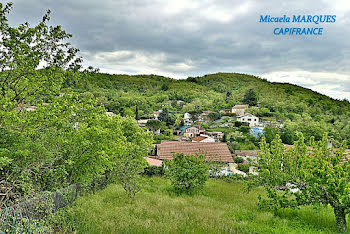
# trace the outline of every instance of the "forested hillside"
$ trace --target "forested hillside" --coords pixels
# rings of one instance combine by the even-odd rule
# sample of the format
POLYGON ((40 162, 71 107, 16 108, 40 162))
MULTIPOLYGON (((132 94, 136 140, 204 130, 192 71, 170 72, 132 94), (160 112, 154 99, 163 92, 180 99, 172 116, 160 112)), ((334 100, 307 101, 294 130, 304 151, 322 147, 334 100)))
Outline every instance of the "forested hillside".
POLYGON ((72 87, 79 92, 92 92, 104 106, 110 111, 124 115, 134 116, 147 118, 152 115, 153 111, 160 109, 165 105, 171 110, 183 113, 197 109, 217 111, 225 108, 229 109, 236 104, 241 104, 246 90, 253 89, 258 97, 258 105, 250 108, 249 112, 262 118, 283 121, 284 126, 281 132, 283 142, 291 144, 296 138, 295 131, 302 131, 307 139, 312 136, 319 140, 324 132, 328 132, 336 145, 343 140, 350 140, 350 104, 348 100, 336 100, 308 89, 303 88, 295 85, 269 82, 264 79, 249 75, 230 73, 220 73, 208 75, 201 77, 190 77, 185 80, 177 80, 154 75, 137 75, 133 76, 123 75, 114 75, 95 73, 91 73, 75 83, 66 80, 64 88, 72 87), (180 100, 185 102, 179 105, 180 100))

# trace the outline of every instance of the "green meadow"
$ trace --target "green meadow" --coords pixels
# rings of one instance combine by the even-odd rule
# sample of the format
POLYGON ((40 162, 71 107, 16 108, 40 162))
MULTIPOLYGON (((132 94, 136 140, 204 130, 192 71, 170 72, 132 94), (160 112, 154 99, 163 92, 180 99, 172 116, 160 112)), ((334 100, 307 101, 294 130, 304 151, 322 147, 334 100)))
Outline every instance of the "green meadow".
POLYGON ((264 194, 262 188, 257 188, 248 193, 246 191, 246 185, 240 181, 229 183, 220 180, 210 179, 206 186, 203 193, 195 195, 175 195, 170 183, 167 179, 155 177, 151 178, 142 178, 143 189, 137 195, 133 203, 129 202, 121 185, 117 184, 111 184, 106 189, 78 198, 73 205, 62 210, 57 214, 55 219, 60 225, 60 232, 69 233, 73 232, 80 233, 332 233, 336 232, 335 220, 332 209, 328 207, 322 207, 318 208, 306 207, 299 209, 285 209, 275 212, 259 209, 257 205, 258 196, 264 194))

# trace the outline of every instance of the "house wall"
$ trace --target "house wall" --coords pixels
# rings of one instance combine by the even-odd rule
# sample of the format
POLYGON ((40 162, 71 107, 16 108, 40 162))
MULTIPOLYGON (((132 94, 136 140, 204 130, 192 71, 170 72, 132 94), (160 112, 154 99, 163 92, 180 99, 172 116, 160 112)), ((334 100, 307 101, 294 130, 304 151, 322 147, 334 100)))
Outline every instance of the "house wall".
POLYGON ((236 114, 236 116, 243 116, 245 113, 245 109, 238 109, 232 108, 232 113, 236 114))
POLYGON ((245 116, 244 116, 237 118, 238 121, 248 123, 250 127, 253 127, 259 124, 259 118, 255 116, 251 116, 247 115, 245 116))

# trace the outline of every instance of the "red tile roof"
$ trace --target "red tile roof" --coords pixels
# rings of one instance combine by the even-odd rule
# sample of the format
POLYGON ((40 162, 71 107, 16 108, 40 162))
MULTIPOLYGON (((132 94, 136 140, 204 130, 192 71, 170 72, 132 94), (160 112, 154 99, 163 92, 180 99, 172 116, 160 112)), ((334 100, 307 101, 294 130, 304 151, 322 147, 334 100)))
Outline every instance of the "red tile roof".
POLYGON ((161 144, 157 145, 158 151, 158 159, 162 160, 167 159, 172 159, 173 154, 178 153, 183 153, 186 155, 202 154, 206 155, 206 161, 230 162, 234 162, 232 156, 228 148, 226 143, 218 142, 194 142, 166 141, 162 141, 161 144))
POLYGON ((194 141, 198 141, 199 142, 207 138, 208 137, 199 136, 191 139, 194 141))

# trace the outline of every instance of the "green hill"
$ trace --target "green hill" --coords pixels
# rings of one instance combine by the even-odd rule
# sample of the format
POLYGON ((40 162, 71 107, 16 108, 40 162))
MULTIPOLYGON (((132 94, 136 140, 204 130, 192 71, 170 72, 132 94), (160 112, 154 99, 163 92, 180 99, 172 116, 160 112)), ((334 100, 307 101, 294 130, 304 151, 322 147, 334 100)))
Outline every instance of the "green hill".
POLYGON ((283 121, 285 125, 281 132, 283 142, 291 144, 295 139, 295 131, 302 131, 308 139, 311 135, 320 140, 323 132, 328 132, 336 145, 343 140, 350 140, 350 103, 346 100, 336 100, 308 89, 290 84, 269 82, 264 79, 246 74, 226 73, 220 73, 196 77, 190 77, 185 80, 179 80, 153 75, 115 75, 92 73, 74 85, 74 89, 79 92, 92 92, 105 107, 110 111, 124 115, 135 115, 136 107, 140 117, 146 117, 152 115, 153 111, 161 109, 164 105, 168 105, 168 109, 182 113, 196 109, 216 111, 231 107, 236 104, 241 104, 246 90, 253 89, 258 97, 258 107, 252 107, 249 112, 263 118, 283 121), (177 105, 178 100, 185 101, 184 105, 177 105))

